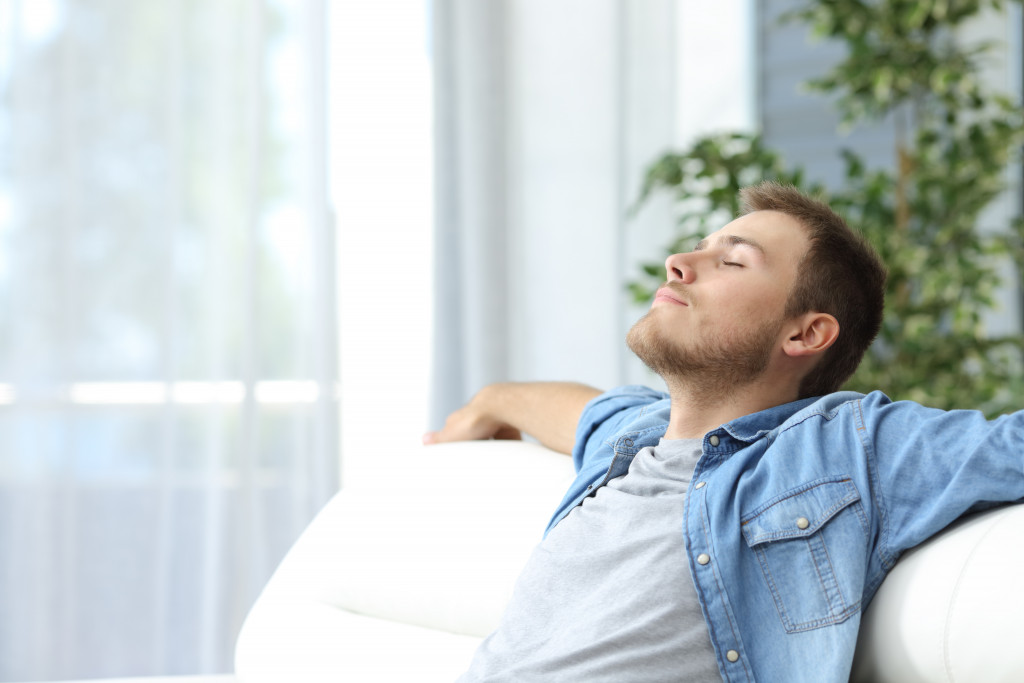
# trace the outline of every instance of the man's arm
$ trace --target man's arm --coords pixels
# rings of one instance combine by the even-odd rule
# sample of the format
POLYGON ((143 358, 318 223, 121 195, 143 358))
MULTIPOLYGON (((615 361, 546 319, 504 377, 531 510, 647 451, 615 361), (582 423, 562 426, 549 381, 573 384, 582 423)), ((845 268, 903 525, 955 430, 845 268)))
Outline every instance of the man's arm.
POLYGON ((602 391, 582 384, 560 382, 495 383, 484 388, 465 406, 451 414, 441 430, 424 434, 423 441, 427 444, 455 441, 485 439, 518 439, 524 432, 536 438, 546 447, 567 454, 572 452, 577 424, 586 404, 602 391))

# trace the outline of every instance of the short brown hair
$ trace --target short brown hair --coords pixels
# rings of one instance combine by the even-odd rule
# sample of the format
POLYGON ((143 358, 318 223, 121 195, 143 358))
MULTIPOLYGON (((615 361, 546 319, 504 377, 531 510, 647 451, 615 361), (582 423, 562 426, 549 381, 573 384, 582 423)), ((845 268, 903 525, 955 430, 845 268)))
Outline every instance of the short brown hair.
POLYGON ((808 196, 791 186, 768 181, 741 189, 742 214, 765 210, 779 211, 793 217, 806 229, 810 244, 800 263, 797 277, 787 303, 786 317, 794 317, 810 311, 829 313, 839 321, 840 333, 836 341, 801 382, 800 398, 816 396, 838 391, 854 372, 880 330, 884 308, 886 269, 873 247, 859 234, 853 231, 842 217, 823 201, 808 196))

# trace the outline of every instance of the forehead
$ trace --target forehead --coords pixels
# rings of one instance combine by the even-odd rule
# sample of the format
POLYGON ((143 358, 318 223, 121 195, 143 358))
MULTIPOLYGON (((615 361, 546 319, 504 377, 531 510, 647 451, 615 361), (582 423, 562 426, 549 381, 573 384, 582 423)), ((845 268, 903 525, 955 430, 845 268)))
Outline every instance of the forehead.
POLYGON ((808 249, 809 243, 806 229, 794 218, 784 213, 776 211, 757 211, 737 218, 704 239, 698 247, 740 244, 749 244, 762 253, 766 261, 781 265, 798 263, 808 249))

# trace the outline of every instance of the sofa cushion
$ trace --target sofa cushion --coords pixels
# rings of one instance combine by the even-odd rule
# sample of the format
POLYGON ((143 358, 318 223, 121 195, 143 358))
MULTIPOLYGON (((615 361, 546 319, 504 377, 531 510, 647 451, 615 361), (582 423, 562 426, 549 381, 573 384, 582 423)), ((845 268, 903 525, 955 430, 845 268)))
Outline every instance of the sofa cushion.
POLYGON ((332 565, 335 575, 334 604, 360 614, 480 637, 494 630, 514 583, 532 548, 540 541, 547 522, 572 479, 572 460, 531 443, 508 441, 490 443, 483 449, 479 443, 444 444, 385 454, 393 466, 387 481, 341 492, 330 514, 337 516, 332 535, 340 561, 332 565))

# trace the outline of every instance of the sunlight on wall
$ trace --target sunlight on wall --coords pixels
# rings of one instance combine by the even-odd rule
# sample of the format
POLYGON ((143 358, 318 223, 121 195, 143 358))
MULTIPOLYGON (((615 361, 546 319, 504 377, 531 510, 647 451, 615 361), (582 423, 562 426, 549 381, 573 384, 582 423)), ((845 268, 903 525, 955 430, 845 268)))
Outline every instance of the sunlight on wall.
POLYGON ((379 454, 381 444, 416 442, 425 428, 431 321, 432 130, 428 3, 423 0, 379 0, 372 3, 338 3, 330 5, 331 191, 336 213, 340 315, 341 443, 344 481, 350 481, 387 465, 379 454))

